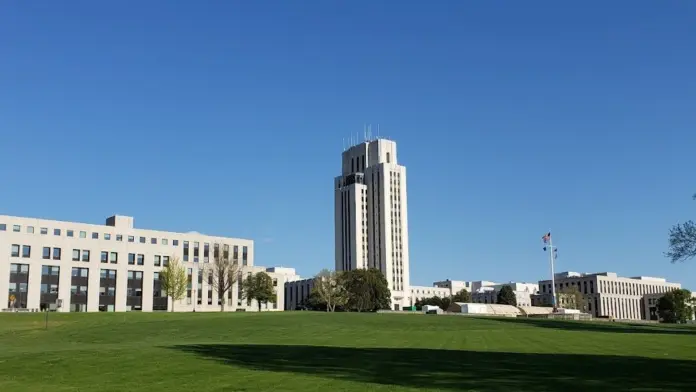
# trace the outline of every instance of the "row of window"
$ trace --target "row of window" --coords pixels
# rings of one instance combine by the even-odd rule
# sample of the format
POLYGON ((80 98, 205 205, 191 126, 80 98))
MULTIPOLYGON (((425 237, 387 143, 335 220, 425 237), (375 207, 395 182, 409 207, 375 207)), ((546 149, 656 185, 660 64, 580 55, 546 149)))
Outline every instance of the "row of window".
MULTIPOLYGON (((164 238, 160 239, 152 237, 150 239, 150 244, 158 244, 159 241, 163 245, 169 245, 169 239, 164 238)), ((75 230, 66 230, 65 232, 67 237, 75 237, 75 230)), ((53 229, 53 236, 62 236, 62 229, 53 229)), ((85 231, 79 231, 78 234, 79 238, 86 239, 88 233, 85 231)), ((35 228, 32 226, 26 226, 26 232, 30 234, 35 233, 35 228)), ((101 234, 97 232, 91 232, 91 239, 99 239, 101 234)), ((103 240, 112 240, 112 234, 108 233, 103 233, 103 240)), ((21 225, 13 225, 12 230, 14 232, 21 232, 21 225)), ((45 228, 40 228, 40 234, 44 235, 48 235, 49 229, 44 227, 45 228)), ((119 233, 114 236, 116 241, 123 241, 124 236, 119 233)), ((138 240, 139 243, 147 243, 147 238, 139 235, 138 240)), ((135 236, 127 236, 127 241, 133 243, 137 240, 135 236)), ((0 231, 7 231, 7 225, 0 223, 0 231)), ((172 246, 178 246, 180 241, 175 239, 171 241, 172 246)))

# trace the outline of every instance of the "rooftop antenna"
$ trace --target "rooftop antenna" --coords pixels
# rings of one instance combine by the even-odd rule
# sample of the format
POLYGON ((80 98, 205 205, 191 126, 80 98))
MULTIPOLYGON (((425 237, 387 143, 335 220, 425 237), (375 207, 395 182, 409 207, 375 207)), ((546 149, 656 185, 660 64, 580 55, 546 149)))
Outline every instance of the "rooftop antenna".
POLYGON ((377 130, 377 137, 379 140, 380 134, 380 128, 378 123, 377 130))
POLYGON ((342 146, 344 153, 346 149, 345 146, 345 138, 342 138, 342 146))

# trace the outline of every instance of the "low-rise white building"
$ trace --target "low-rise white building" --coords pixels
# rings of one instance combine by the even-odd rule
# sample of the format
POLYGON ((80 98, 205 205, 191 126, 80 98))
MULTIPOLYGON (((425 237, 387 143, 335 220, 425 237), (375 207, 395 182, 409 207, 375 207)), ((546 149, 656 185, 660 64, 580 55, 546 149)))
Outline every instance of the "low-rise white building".
POLYGON ((240 268, 240 281, 250 274, 262 271, 270 275, 277 289, 277 302, 263 305, 262 310, 283 310, 285 282, 299 278, 293 269, 259 267, 254 264, 254 245, 253 240, 204 235, 196 232, 180 233, 134 228, 134 218, 125 216, 112 216, 102 225, 0 215, 0 292, 5 298, 0 308, 13 308, 35 310, 52 307, 58 299, 62 300, 61 312, 132 311, 165 311, 173 308, 177 311, 220 311, 220 303, 224 300, 227 311, 258 311, 257 303, 244 299, 239 282, 221 298, 213 287, 212 277, 205 273, 205 268, 219 252, 225 252, 240 268), (174 305, 161 289, 158 276, 163 266, 177 258, 185 268, 189 282, 185 298, 174 305))
MULTIPOLYGON (((663 294, 672 290, 681 288, 681 284, 668 282, 663 278, 639 276, 635 277, 619 277, 615 272, 589 273, 563 272, 555 275, 555 284, 556 294, 568 290, 575 289, 583 294, 585 302, 580 310, 596 317, 611 317, 616 319, 633 320, 650 320, 650 311, 646 303, 655 294, 663 294)), ((552 291, 551 280, 539 281, 541 298, 550 297, 552 291)))
POLYGON ((420 286, 410 286, 410 303, 412 307, 416 302, 425 298, 435 297, 436 296, 442 298, 448 298, 452 295, 452 291, 447 288, 436 287, 420 286))
POLYGON ((488 286, 483 286, 471 295, 471 302, 476 303, 493 304, 497 303, 497 297, 500 290, 505 286, 510 286, 516 298, 517 306, 532 306, 532 295, 538 292, 539 285, 533 283, 508 282, 510 283, 495 284, 488 286))

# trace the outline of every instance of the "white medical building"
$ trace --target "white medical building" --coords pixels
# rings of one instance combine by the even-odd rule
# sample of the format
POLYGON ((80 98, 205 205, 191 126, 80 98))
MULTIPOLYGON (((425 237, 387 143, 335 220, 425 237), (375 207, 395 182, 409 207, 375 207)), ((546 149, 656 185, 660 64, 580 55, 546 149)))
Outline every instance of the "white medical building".
MULTIPOLYGON (((39 310, 49 307, 62 299, 62 312, 131 311, 170 311, 173 305, 175 311, 219 311, 220 299, 212 284, 212 277, 204 273, 204 266, 212 261, 216 252, 226 252, 240 265, 240 279, 257 272, 264 271, 272 277, 278 298, 276 302, 263 305, 262 310, 283 310, 285 282, 299 279, 294 269, 281 267, 267 268, 254 265, 254 244, 252 240, 204 235, 196 232, 178 233, 134 228, 134 218, 125 216, 113 216, 107 219, 105 225, 101 225, 0 215, 0 292, 4 297, 0 309, 16 309, 39 310), (186 297, 175 304, 161 291, 158 272, 173 258, 178 258, 186 270, 189 282, 186 297)), ((227 311, 257 311, 257 304, 244 299, 238 283, 229 291, 225 302, 227 311)))
MULTIPOLYGON (((585 302, 581 310, 597 317, 610 317, 627 320, 651 320, 648 301, 672 290, 681 288, 681 284, 668 282, 663 278, 639 276, 635 277, 621 277, 613 272, 591 273, 563 272, 555 275, 555 289, 557 296, 564 291, 575 289, 583 294, 585 302)), ((535 305, 541 305, 550 303, 552 289, 552 280, 539 281, 540 294, 535 305)))
POLYGON ((334 179, 335 198, 335 270, 344 271, 360 268, 375 268, 380 270, 386 277, 392 296, 392 307, 397 310, 410 305, 408 232, 406 178, 406 168, 398 163, 396 142, 383 139, 374 139, 355 145, 344 151, 342 155, 342 174, 334 179))

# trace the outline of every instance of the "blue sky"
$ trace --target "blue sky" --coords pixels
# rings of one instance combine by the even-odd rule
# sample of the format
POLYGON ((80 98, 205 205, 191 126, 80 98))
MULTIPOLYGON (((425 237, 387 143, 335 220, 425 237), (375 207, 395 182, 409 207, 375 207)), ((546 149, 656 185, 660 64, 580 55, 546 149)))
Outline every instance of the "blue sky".
POLYGON ((304 276, 333 265, 333 177, 339 173, 343 138, 361 131, 364 123, 380 124, 382 134, 398 141, 400 162, 407 166, 412 284, 428 284, 439 279, 535 281, 549 277, 549 265, 539 237, 550 228, 559 251, 558 270, 663 276, 696 290, 696 261, 673 266, 663 255, 670 225, 696 216, 694 148, 696 137, 696 2, 629 1, 568 3, 564 2, 362 1, 169 2, 153 1, 3 2, 0 15, 0 213, 99 223, 112 213, 132 215, 138 227, 244 237, 256 240, 256 264, 294 266, 304 276))

